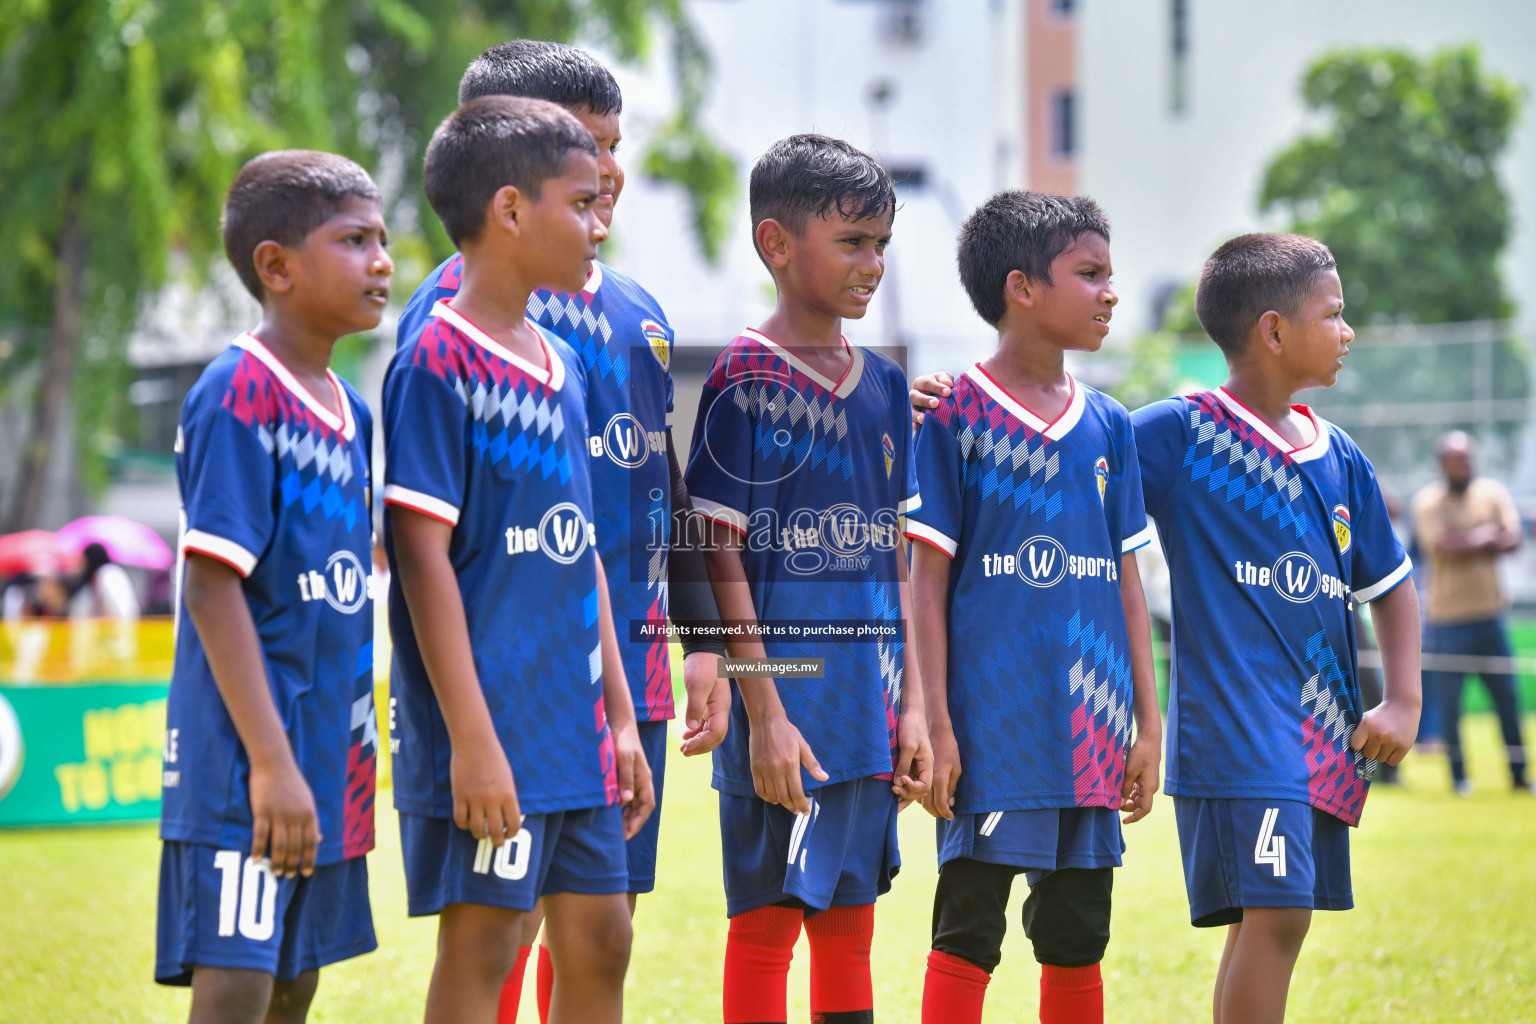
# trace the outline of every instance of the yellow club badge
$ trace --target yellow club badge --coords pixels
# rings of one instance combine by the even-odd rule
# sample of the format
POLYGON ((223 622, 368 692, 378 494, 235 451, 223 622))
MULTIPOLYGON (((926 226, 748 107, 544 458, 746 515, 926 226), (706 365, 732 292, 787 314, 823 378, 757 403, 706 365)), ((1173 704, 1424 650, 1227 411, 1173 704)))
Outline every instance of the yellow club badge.
POLYGON ((1109 470, 1106 457, 1101 456, 1095 461, 1094 470, 1101 505, 1105 498, 1109 470))
POLYGON ((1351 521, 1348 509, 1343 504, 1335 506, 1331 513, 1332 525, 1339 552, 1343 554, 1349 550, 1352 540, 1351 521))
POLYGON ((893 468, 894 458, 894 444, 890 435, 887 433, 882 435, 882 443, 885 465, 885 469, 888 479, 890 476, 893 468))
POLYGON ((641 333, 646 340, 653 355, 664 370, 669 370, 671 339, 666 329, 654 320, 648 319, 643 319, 640 324, 641 333))

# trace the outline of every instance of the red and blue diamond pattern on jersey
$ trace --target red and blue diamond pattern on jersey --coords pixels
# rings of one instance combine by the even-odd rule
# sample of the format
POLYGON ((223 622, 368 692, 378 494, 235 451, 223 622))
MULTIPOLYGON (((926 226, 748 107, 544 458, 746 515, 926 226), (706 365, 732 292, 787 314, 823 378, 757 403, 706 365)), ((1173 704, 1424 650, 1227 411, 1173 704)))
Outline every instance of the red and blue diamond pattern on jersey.
MULTIPOLYGON (((719 354, 703 389, 686 475, 690 493, 700 513, 743 534, 743 565, 759 620, 766 624, 798 619, 822 623, 896 623, 901 619, 897 582, 898 516, 919 503, 911 455, 911 422, 904 374, 889 358, 848 345, 848 371, 834 382, 757 332, 747 331, 719 354)), ((764 644, 768 657, 825 659, 823 678, 776 680, 789 720, 800 730, 833 782, 890 773, 904 662, 902 641, 847 642, 771 637, 764 644)), ((716 750, 714 784, 724 792, 751 796, 750 727, 738 694, 725 742, 716 750)), ((823 784, 802 773, 807 789, 823 784)))
MULTIPOLYGON (((667 556, 671 525, 671 483, 665 448, 666 417, 672 408, 673 383, 669 373, 672 333, 658 302, 632 279, 596 261, 587 286, 576 295, 536 291, 528 302, 528 317, 560 337, 578 354, 586 370, 588 425, 598 444, 590 458, 598 548, 604 565, 621 651, 639 722, 674 718, 669 647, 663 635, 649 643, 631 642, 631 622, 663 622, 667 615, 667 556)), ((400 322, 401 344, 417 336, 433 303, 456 295, 462 276, 462 257, 457 254, 438 267, 415 292, 400 322)))
POLYGON ((1120 558, 1150 540, 1129 416, 1117 402, 1072 380, 1067 409, 1053 422, 1042 421, 977 367, 959 376, 946 399, 926 416, 917 440, 917 476, 924 503, 907 518, 906 535, 951 557, 947 611, 947 687, 949 710, 965 771, 956 792, 956 813, 1071 807, 1118 807, 1131 726, 1133 687, 1119 576, 1120 558))
POLYGON ((1397 538, 1370 463, 1343 431, 1296 405, 1297 417, 1311 424, 1312 440, 1298 449, 1224 389, 1159 402, 1133 414, 1148 513, 1157 521, 1171 573, 1173 633, 1167 752, 1167 788, 1171 794, 1207 798, 1267 798, 1304 801, 1352 825, 1358 823, 1374 764, 1347 748, 1360 714, 1352 602, 1366 603, 1387 592, 1408 576, 1411 566, 1397 538))
MULTIPOLYGON (((462 594, 475 667, 494 727, 508 756, 523 813, 545 813, 605 805, 617 798, 614 756, 603 704, 596 563, 592 541, 583 369, 565 344, 530 322, 540 341, 540 359, 530 363, 501 346, 445 303, 437 303, 416 338, 399 347, 384 384, 386 548, 395 565, 395 522, 403 507, 453 525, 448 554, 462 594)), ((394 783, 396 808, 409 813, 441 817, 453 814, 449 737, 419 650, 396 567, 390 597, 395 715, 394 783)))
MULTIPOLYGON (((263 667, 298 766, 315 798, 321 836, 317 862, 324 864, 364 854, 373 848, 377 735, 373 709, 372 614, 368 591, 371 545, 369 457, 372 423, 366 406, 352 389, 329 374, 339 417, 312 396, 259 340, 247 334, 210 363, 182 406, 176 458, 184 518, 182 551, 221 560, 238 571, 263 655, 263 667)), ((161 835, 169 839, 241 849, 250 847, 249 760, 218 691, 198 629, 181 600, 168 708, 161 835)))

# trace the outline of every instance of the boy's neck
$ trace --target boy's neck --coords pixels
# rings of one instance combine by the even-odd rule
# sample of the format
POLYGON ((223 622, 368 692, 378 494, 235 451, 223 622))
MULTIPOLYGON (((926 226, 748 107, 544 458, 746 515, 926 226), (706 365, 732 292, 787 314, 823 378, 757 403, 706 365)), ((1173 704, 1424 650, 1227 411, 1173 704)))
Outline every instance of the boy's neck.
POLYGON ((528 301, 534 289, 531 285, 519 279, 502 260, 477 258, 466 251, 460 288, 449 303, 455 310, 484 332, 513 351, 523 355, 538 347, 537 336, 527 322, 528 301))
POLYGON ((1224 389, 1251 411, 1272 426, 1278 426, 1291 416, 1296 392, 1289 383, 1264 372, 1262 368, 1249 363, 1231 366, 1224 389))
POLYGON ((328 380, 329 363, 337 338, 327 330, 318 329, 289 314, 278 303, 263 303, 263 318, 252 334, 299 380, 307 385, 322 402, 330 402, 329 389, 312 387, 328 380))
POLYGON ((1017 325, 1000 324, 997 351, 984 362, 985 369, 995 377, 1005 377, 1011 383, 1027 385, 1036 388, 1049 388, 1065 385, 1067 380, 1063 349, 1044 341, 1017 325))
POLYGON ((781 290, 779 301, 773 313, 764 321, 759 329, 764 335, 781 345, 791 347, 842 349, 843 342, 841 318, 823 313, 786 299, 781 290))

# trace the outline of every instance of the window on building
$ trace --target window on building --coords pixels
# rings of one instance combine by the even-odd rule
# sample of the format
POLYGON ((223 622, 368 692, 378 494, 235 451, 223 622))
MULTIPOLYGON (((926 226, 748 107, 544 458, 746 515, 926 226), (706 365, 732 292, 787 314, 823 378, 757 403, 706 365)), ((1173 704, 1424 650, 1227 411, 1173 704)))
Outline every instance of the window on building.
POLYGON ((1051 101, 1051 151, 1054 156, 1061 159, 1071 159, 1075 152, 1076 133, 1075 124, 1075 103, 1074 94, 1071 89, 1064 89, 1055 93, 1051 101))
POLYGON ((1189 61, 1189 0, 1169 0, 1170 21, 1169 30, 1170 54, 1170 87, 1169 100, 1170 112, 1176 116, 1186 113, 1189 103, 1188 65, 1189 61))

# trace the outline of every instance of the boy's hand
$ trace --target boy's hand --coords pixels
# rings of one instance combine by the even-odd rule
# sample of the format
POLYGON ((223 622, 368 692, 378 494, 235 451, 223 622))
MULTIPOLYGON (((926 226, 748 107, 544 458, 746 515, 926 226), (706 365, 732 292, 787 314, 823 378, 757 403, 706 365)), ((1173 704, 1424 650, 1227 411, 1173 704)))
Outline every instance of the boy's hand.
POLYGON ((470 832, 478 839, 490 838, 496 847, 500 847, 520 830, 522 818, 511 769, 499 739, 492 733, 487 739, 453 745, 450 764, 451 789, 454 803, 454 819, 457 826, 470 832))
POLYGON ((1421 709, 1419 704, 1410 705, 1389 698, 1365 714, 1355 729, 1350 741, 1350 747, 1361 752, 1365 756, 1393 766, 1398 765, 1413 744, 1417 733, 1421 709))
POLYGON ((954 815, 952 808, 955 802, 955 791, 962 771, 957 741, 951 726, 947 723, 933 725, 930 730, 933 758, 932 786, 924 806, 933 816, 953 820, 954 815))
POLYGON ((680 749, 685 756, 693 756, 709 752, 722 743, 728 729, 732 698, 729 679, 719 678, 719 655, 697 650, 684 658, 684 679, 687 701, 683 742, 680 749))
POLYGON ((1122 789, 1121 811, 1127 813, 1121 824, 1135 823, 1145 817, 1151 810, 1154 795, 1160 788, 1160 767, 1162 734, 1140 731, 1127 754, 1122 789))
POLYGON ((811 808, 804 791, 800 775, 801 767, 822 782, 829 779, 798 729, 782 714, 759 723, 753 723, 749 744, 751 765, 756 795, 768 803, 779 805, 797 814, 809 813, 811 808))
POLYGON ((655 808, 656 803, 652 772, 646 759, 636 725, 632 722, 612 730, 615 753, 620 802, 623 808, 624 834, 626 841, 636 835, 655 808))
POLYGON ((321 838, 315 801, 310 788, 294 762, 290 758, 286 763, 271 767, 252 765, 249 781, 249 795, 253 818, 253 839, 251 857, 255 859, 269 858, 271 873, 277 877, 311 876, 314 871, 318 846, 321 838))
POLYGON ((945 372, 922 375, 913 381, 909 397, 912 406, 914 428, 924 421, 924 412, 938 406, 940 398, 947 397, 954 382, 953 374, 945 372))
POLYGON ((903 810, 913 802, 924 800, 929 792, 933 778, 934 754, 930 743, 929 730, 926 714, 921 707, 902 710, 897 725, 898 752, 893 781, 893 791, 900 799, 898 810, 903 810))

